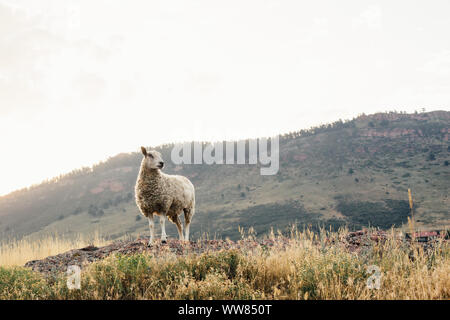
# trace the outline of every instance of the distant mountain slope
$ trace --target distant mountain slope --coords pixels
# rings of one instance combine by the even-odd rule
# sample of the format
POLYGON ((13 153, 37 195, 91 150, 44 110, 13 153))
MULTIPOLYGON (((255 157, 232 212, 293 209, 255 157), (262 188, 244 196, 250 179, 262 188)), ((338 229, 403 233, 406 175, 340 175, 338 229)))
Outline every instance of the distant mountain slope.
MULTIPOLYGON (((276 176, 261 176, 258 165, 190 165, 174 166, 170 160, 171 144, 158 147, 167 163, 166 173, 175 173, 188 176, 196 186, 197 210, 192 227, 194 237, 204 233, 235 239, 239 237, 238 226, 247 228, 253 225, 257 233, 267 233, 271 227, 283 229, 295 222, 300 226, 320 224, 335 227, 348 224, 350 228, 359 228, 368 224, 384 228, 404 223, 408 215, 407 189, 412 188, 417 206, 416 216, 421 227, 427 228, 450 226, 449 202, 450 172, 450 112, 436 111, 421 114, 383 113, 366 116, 287 134, 280 137, 280 170, 276 176)), ((27 235, 37 236, 47 232, 79 233, 99 230, 102 234, 114 238, 129 234, 147 233, 147 223, 140 216, 134 201, 134 187, 141 158, 139 153, 118 155, 92 168, 81 169, 39 185, 0 197, 0 239, 13 236, 20 237, 27 235)), ((175 228, 169 224, 168 233, 176 236, 175 228)))

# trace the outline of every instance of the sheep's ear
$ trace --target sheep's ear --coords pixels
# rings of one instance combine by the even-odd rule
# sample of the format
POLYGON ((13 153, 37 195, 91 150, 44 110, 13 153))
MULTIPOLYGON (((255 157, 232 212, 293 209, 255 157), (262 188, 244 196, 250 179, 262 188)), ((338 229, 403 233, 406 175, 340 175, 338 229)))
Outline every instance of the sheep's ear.
POLYGON ((145 147, 141 146, 141 150, 143 155, 146 156, 147 155, 147 151, 145 147))

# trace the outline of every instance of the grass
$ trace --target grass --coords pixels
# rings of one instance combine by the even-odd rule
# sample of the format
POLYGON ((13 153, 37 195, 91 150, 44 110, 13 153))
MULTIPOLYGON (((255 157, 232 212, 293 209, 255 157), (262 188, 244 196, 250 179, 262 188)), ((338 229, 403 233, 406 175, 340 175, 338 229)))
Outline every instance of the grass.
POLYGON ((99 233, 95 233, 91 236, 78 235, 74 237, 54 236, 48 235, 40 239, 25 238, 18 240, 0 242, 0 266, 18 266, 23 265, 28 261, 40 259, 44 258, 48 256, 55 255, 75 248, 79 248, 94 244, 97 246, 102 246, 108 244, 108 241, 100 237, 99 233))
POLYGON ((0 299, 450 299, 450 249, 447 243, 438 243, 432 250, 425 252, 421 247, 402 244, 395 240, 394 231, 384 244, 375 244, 356 254, 344 249, 339 243, 325 245, 327 239, 338 239, 344 235, 342 231, 335 233, 328 232, 314 233, 307 230, 292 234, 286 247, 261 247, 252 251, 232 250, 183 256, 166 255, 158 258, 146 253, 130 255, 114 255, 90 265, 81 272, 81 290, 67 290, 65 275, 47 279, 27 269, 19 267, 0 267, 0 299), (371 265, 379 266, 382 275, 379 289, 369 289, 366 282, 370 276, 366 270, 371 265))

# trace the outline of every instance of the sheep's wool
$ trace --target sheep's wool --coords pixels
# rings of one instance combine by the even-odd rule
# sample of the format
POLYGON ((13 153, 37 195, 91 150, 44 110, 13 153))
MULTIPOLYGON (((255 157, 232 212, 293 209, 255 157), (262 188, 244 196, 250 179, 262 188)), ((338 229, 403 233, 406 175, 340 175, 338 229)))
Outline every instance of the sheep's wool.
POLYGON ((178 215, 185 211, 185 215, 186 223, 189 223, 194 213, 195 201, 195 193, 193 184, 185 177, 177 175, 169 175, 162 172, 158 169, 149 169, 145 164, 144 159, 141 164, 140 170, 135 188, 136 202, 142 214, 147 217, 151 214, 166 215, 169 220, 175 224, 178 219, 178 215))

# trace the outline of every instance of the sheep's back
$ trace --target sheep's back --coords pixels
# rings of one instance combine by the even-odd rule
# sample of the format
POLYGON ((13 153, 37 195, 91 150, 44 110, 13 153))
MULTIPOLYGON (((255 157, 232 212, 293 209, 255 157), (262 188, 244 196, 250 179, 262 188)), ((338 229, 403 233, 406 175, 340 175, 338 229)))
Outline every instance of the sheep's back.
POLYGON ((167 180, 169 187, 169 195, 173 197, 175 201, 179 201, 183 203, 185 207, 187 207, 194 204, 195 198, 195 190, 193 185, 190 180, 183 176, 175 175, 166 175, 167 180))

